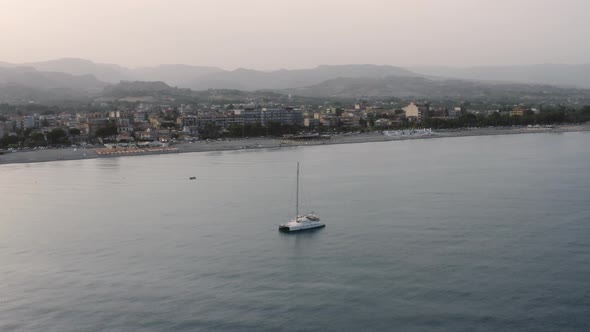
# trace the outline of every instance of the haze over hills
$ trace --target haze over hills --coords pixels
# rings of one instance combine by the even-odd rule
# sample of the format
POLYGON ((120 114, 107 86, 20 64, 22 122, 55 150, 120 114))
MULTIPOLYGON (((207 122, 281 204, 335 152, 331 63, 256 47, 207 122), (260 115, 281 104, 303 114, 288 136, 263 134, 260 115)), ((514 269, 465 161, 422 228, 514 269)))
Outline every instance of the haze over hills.
POLYGON ((229 71, 214 67, 179 65, 163 65, 133 69, 107 64, 98 64, 84 59, 59 59, 59 60, 31 63, 24 66, 0 62, 0 101, 22 102, 28 100, 43 102, 63 99, 78 100, 104 96, 123 98, 127 95, 147 94, 151 92, 158 96, 190 98, 198 96, 194 90, 224 90, 223 95, 242 95, 237 90, 248 92, 263 90, 298 96, 317 98, 400 97, 443 98, 507 98, 519 100, 530 98, 539 100, 544 96, 587 95, 588 91, 574 88, 561 88, 544 84, 544 79, 564 84, 576 80, 580 85, 590 78, 584 74, 590 65, 569 66, 547 65, 517 67, 512 70, 493 70, 491 66, 458 70, 456 76, 469 77, 465 79, 446 79, 441 76, 451 76, 456 72, 453 68, 421 67, 416 69, 433 76, 422 75, 399 67, 383 65, 325 65, 309 69, 262 71, 243 69, 229 71), (512 80, 531 81, 535 83, 505 83, 512 80))
POLYGON ((74 75, 58 72, 49 72, 39 71, 29 67, 0 67, 0 101, 25 102, 30 100, 43 101, 53 101, 65 99, 81 99, 100 95, 107 83, 97 80, 93 75, 74 75))
POLYGON ((211 101, 215 100, 222 101, 257 100, 264 99, 292 103, 311 101, 321 102, 327 99, 338 100, 349 99, 377 99, 394 97, 406 99, 437 99, 483 101, 495 102, 500 100, 511 103, 561 103, 573 100, 582 101, 586 103, 590 102, 590 90, 565 88, 543 85, 512 83, 494 83, 460 80, 435 80, 419 77, 388 76, 381 78, 339 78, 326 81, 319 84, 307 87, 282 90, 263 90, 251 91, 220 89, 212 89, 197 91, 183 88, 171 87, 163 82, 124 82, 106 87, 103 94, 103 98, 114 98, 119 100, 136 101, 173 100, 177 101, 204 100, 211 101))
POLYGON ((390 76, 402 76, 413 77, 418 75, 405 69, 393 66, 371 65, 322 65, 315 68, 307 69, 285 70, 286 69, 268 72, 245 69, 241 68, 233 71, 225 71, 202 77, 199 79, 186 83, 185 86, 193 89, 200 90, 211 88, 229 88, 245 90, 274 89, 283 89, 303 87, 320 83, 324 81, 341 77, 364 78, 374 78, 390 76))
POLYGON ((339 78, 327 81, 308 87, 283 90, 284 92, 302 96, 315 97, 348 98, 397 97, 404 98, 410 97, 423 98, 446 98, 466 100, 485 99, 494 100, 535 101, 550 100, 556 97, 563 97, 574 96, 586 99, 590 98, 590 90, 557 87, 548 85, 513 83, 493 83, 489 82, 449 79, 451 80, 430 79, 422 77, 407 77, 389 76, 382 78, 339 78))
MULTIPOLYGON (((215 67, 174 64, 165 64, 151 67, 129 68, 113 64, 102 64, 83 59, 68 58, 23 64, 42 71, 54 71, 75 75, 92 74, 99 80, 109 83, 117 83, 122 80, 163 81, 170 85, 198 90, 214 88, 249 90, 270 89, 287 89, 305 87, 338 78, 381 78, 391 76, 443 78, 454 78, 468 80, 475 80, 545 84, 561 86, 590 88, 590 64, 572 65, 545 64, 521 66, 483 66, 462 68, 433 66, 420 66, 405 68, 386 65, 322 65, 315 68, 290 70, 262 71, 242 68, 230 71, 215 67)), ((0 62, 0 67, 13 67, 19 65, 0 62)))
POLYGON ((0 68, 0 84, 11 84, 27 86, 34 88, 44 89, 59 88, 66 88, 75 90, 91 92, 96 91, 100 91, 108 84, 98 80, 92 75, 85 74, 83 75, 75 75, 59 72, 51 72, 39 71, 32 68, 24 67, 14 67, 10 68, 0 68))
POLYGON ((480 80, 544 84, 548 84, 558 86, 572 86, 584 88, 590 88, 590 64, 566 65, 568 64, 540 64, 536 65, 508 66, 481 66, 460 68, 456 67, 432 66, 420 66, 410 67, 409 69, 419 74, 424 75, 473 80, 480 80))
POLYGON ((332 66, 324 65, 309 69, 266 71, 261 71, 241 68, 230 71, 215 67, 185 65, 181 64, 165 64, 152 67, 144 67, 133 69, 116 65, 95 63, 89 60, 70 58, 63 58, 49 61, 24 64, 42 71, 55 71, 67 73, 74 75, 89 74, 96 76, 100 80, 110 83, 117 83, 123 80, 162 81, 170 85, 198 90, 203 90, 215 88, 250 90, 269 89, 280 89, 301 87, 319 83, 326 80, 341 77, 382 77, 394 75, 399 76, 417 76, 416 74, 402 68, 391 66, 365 65, 338 65, 332 66))
MULTIPOLYGON (((102 81, 110 83, 117 83, 123 80, 162 81, 170 85, 198 90, 213 88, 235 89, 248 90, 293 88, 307 86, 338 77, 383 77, 392 75, 399 76, 417 76, 416 74, 402 68, 391 66, 367 65, 324 65, 309 69, 266 71, 261 71, 241 68, 230 71, 215 67, 185 65, 181 64, 166 64, 150 67, 144 67, 132 69, 117 65, 96 63, 84 59, 66 58, 47 61, 22 64, 43 71, 61 72, 75 75, 90 74, 102 81)), ((18 66, 7 62, 6 66, 18 66)))
POLYGON ((34 68, 40 71, 59 72, 75 75, 93 75, 99 80, 109 83, 117 83, 128 80, 159 81, 164 81, 172 85, 181 85, 182 83, 199 77, 205 75, 223 71, 222 69, 213 67, 205 67, 185 65, 163 65, 133 69, 128 68, 114 64, 109 64, 95 63, 89 60, 74 58, 62 58, 60 59, 38 62, 19 64, 0 63, 0 67, 8 67, 25 66, 34 68))
POLYGON ((200 91, 196 91, 185 88, 172 87, 163 82, 124 81, 117 84, 107 86, 102 95, 101 100, 107 101, 111 100, 128 101, 143 101, 147 102, 164 101, 184 102, 207 101, 211 102, 216 101, 227 103, 236 102, 256 102, 262 100, 287 103, 289 102, 304 103, 309 101, 313 98, 290 97, 285 94, 267 90, 249 91, 226 89, 209 89, 200 91))
POLYGON ((16 65, 9 63, 0 61, 0 68, 6 68, 15 67, 16 65))
POLYGON ((95 63, 89 60, 73 58, 63 58, 59 59, 40 62, 26 63, 21 65, 32 67, 40 71, 60 72, 75 75, 83 75, 87 74, 95 76, 99 80, 110 83, 116 83, 122 80, 125 80, 133 78, 127 73, 128 69, 118 65, 112 64, 107 64, 95 63))
POLYGON ((179 64, 163 64, 152 67, 145 67, 134 69, 128 69, 127 72, 134 80, 149 81, 162 81, 173 86, 188 87, 186 83, 195 80, 214 74, 224 72, 224 70, 216 67, 199 66, 195 66, 179 64))

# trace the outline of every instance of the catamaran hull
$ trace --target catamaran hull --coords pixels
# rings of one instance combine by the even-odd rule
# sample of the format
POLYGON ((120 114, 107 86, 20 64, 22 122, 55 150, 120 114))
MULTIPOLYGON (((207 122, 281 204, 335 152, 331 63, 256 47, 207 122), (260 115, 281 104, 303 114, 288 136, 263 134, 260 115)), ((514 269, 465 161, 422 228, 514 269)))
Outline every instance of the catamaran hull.
POLYGON ((284 232, 297 232, 322 228, 324 228, 326 224, 315 224, 317 225, 312 225, 292 226, 281 226, 279 227, 279 231, 284 232))

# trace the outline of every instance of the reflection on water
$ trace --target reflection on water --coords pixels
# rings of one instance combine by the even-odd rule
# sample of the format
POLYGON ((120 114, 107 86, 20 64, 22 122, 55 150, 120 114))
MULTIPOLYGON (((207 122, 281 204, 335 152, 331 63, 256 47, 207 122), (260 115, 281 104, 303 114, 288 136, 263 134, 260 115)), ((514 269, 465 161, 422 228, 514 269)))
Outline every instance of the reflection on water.
POLYGON ((315 241, 318 240, 321 235, 320 233, 324 231, 325 227, 322 228, 312 229, 295 232, 278 232, 280 237, 284 239, 289 244, 293 244, 294 252, 292 253, 297 255, 302 253, 301 250, 306 248, 315 241))
POLYGON ((96 167, 100 169, 101 170, 118 170, 120 167, 121 162, 121 158, 115 157, 111 157, 113 158, 100 158, 96 159, 96 167))

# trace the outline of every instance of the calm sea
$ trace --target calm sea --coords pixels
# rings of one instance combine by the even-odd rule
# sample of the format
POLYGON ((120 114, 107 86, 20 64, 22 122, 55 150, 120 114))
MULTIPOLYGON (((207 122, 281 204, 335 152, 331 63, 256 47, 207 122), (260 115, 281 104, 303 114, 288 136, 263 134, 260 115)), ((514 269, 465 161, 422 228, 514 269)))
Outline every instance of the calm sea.
POLYGON ((568 133, 456 138, 264 150, 133 157, 0 166, 0 331, 186 331, 209 330, 248 331, 356 331, 360 330, 521 331, 589 331, 590 323, 590 133, 568 133), (283 235, 276 226, 292 217, 295 210, 295 161, 301 161, 301 209, 316 211, 328 227, 315 232, 283 235))

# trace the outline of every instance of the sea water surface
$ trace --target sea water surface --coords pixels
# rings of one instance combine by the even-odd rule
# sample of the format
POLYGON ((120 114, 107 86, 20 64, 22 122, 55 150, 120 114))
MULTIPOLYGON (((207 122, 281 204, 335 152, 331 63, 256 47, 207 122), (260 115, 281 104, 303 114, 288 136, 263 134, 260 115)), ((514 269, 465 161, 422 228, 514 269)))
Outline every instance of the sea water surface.
POLYGON ((116 158, 0 166, 0 331, 183 331, 216 330, 239 331, 353 331, 365 330, 516 331, 590 331, 590 133, 568 133, 452 138, 279 149, 116 158), (276 226, 295 214, 295 161, 301 162, 301 210, 314 210, 328 226, 318 231, 298 234, 279 234, 276 226))

